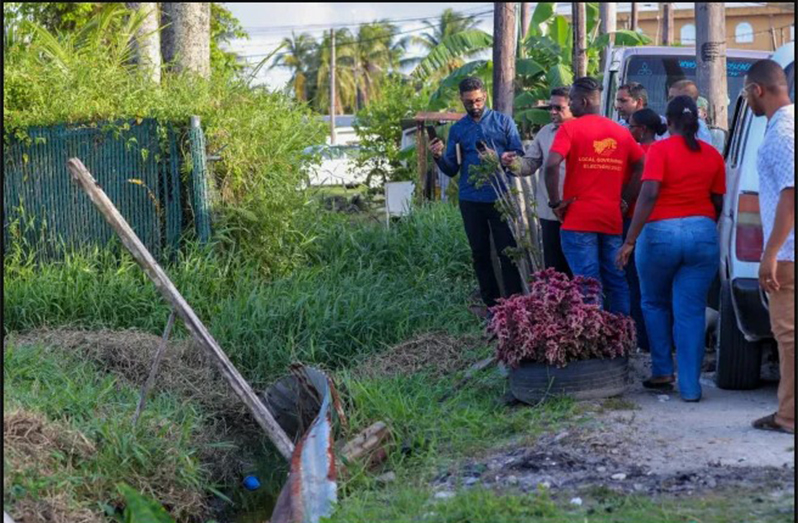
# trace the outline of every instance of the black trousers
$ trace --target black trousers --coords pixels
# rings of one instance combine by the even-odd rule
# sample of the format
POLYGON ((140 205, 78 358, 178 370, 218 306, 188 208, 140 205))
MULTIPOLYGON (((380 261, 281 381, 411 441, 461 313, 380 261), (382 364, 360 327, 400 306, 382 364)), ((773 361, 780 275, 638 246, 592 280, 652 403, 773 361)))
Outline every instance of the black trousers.
POLYGON ((557 271, 565 274, 572 278, 572 272, 566 259, 562 251, 560 236, 560 222, 556 220, 540 219, 542 237, 544 264, 546 268, 553 268, 557 271))
POLYGON ((493 203, 473 202, 460 200, 459 205, 464 224, 466 234, 471 248, 473 264, 479 286, 482 299, 486 306, 490 307, 495 305, 497 299, 501 297, 498 283, 495 276, 491 258, 491 234, 499 257, 504 287, 508 297, 522 292, 522 284, 520 274, 516 266, 503 252, 508 247, 517 247, 509 226, 503 219, 493 203))

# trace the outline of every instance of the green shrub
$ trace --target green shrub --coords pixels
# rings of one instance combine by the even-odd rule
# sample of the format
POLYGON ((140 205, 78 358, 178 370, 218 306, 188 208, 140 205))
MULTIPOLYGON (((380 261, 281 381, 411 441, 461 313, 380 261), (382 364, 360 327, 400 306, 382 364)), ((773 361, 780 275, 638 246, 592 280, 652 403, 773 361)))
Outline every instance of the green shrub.
MULTIPOLYGON (((42 28, 17 32, 12 45, 4 47, 4 144, 14 139, 25 139, 27 127, 145 118, 149 117, 186 127, 191 115, 200 115, 209 154, 220 150, 221 161, 212 163, 212 176, 220 198, 215 226, 227 243, 235 243, 250 256, 258 259, 261 270, 267 273, 279 273, 301 261, 303 237, 298 228, 299 215, 308 209, 306 196, 298 189, 305 178, 304 170, 309 160, 301 153, 307 146, 324 141, 325 127, 309 109, 263 87, 249 87, 247 79, 230 72, 214 74, 209 81, 190 75, 164 75, 160 86, 145 80, 130 64, 130 37, 136 28, 134 19, 120 31, 109 31, 120 24, 89 24, 82 31, 55 35, 42 28)), ((109 20, 124 17, 124 10, 102 12, 109 20)))

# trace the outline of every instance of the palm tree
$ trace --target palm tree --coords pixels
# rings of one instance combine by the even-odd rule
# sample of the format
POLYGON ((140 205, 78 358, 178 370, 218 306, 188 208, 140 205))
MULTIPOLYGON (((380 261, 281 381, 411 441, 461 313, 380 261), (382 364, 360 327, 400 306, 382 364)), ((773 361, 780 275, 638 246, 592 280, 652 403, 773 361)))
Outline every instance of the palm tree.
POLYGON ((270 65, 269 69, 280 67, 291 69, 292 75, 289 83, 297 100, 305 102, 311 99, 311 85, 310 81, 314 71, 317 67, 315 63, 318 45, 314 38, 306 33, 297 35, 292 32, 291 38, 283 38, 284 51, 275 56, 274 62, 270 65))
POLYGON ((382 20, 361 26, 355 38, 354 68, 356 91, 356 110, 368 104, 369 100, 379 95, 383 81, 387 73, 398 68, 406 49, 406 41, 395 41, 395 36, 398 30, 396 26, 382 20))
MULTIPOLYGON (((355 40, 348 29, 343 28, 335 31, 335 45, 336 61, 335 74, 336 78, 335 91, 336 95, 335 106, 336 113, 352 112, 356 103, 356 85, 354 71, 355 58, 357 46, 355 40)), ((316 62, 318 66, 315 72, 316 80, 316 90, 313 100, 316 109, 323 113, 329 112, 330 66, 331 59, 330 46, 330 34, 326 32, 316 51, 316 62)))
MULTIPOLYGON (((428 21, 423 22, 428 30, 419 36, 413 36, 408 40, 412 43, 421 46, 429 53, 441 44, 444 39, 451 36, 468 30, 475 29, 479 23, 475 16, 459 13, 450 8, 446 8, 443 12, 440 17, 434 24, 428 21)), ((460 67, 465 63, 463 59, 458 57, 453 59, 447 63, 441 72, 441 76, 448 74, 460 67)), ((411 64, 420 62, 422 58, 416 58, 407 62, 411 64)), ((472 55, 481 51, 476 50, 472 55)), ((470 54, 463 57, 468 58, 470 54)))

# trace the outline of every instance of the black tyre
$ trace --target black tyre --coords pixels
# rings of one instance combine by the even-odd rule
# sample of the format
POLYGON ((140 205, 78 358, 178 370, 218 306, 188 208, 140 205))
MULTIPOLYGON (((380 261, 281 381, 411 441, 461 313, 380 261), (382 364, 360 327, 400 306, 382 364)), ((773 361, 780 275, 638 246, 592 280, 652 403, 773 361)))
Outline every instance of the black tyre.
POLYGON ((760 342, 748 342, 738 328, 732 301, 730 284, 722 285, 721 292, 718 325, 716 340, 716 365, 715 382, 719 388, 730 390, 744 390, 753 389, 759 386, 762 349, 760 342))
POLYGON ((628 358, 616 358, 614 359, 597 359, 572 362, 562 368, 536 363, 523 363, 516 369, 510 370, 509 381, 511 392, 519 400, 533 405, 547 396, 566 395, 578 400, 605 398, 621 394, 626 390, 628 373, 628 358))

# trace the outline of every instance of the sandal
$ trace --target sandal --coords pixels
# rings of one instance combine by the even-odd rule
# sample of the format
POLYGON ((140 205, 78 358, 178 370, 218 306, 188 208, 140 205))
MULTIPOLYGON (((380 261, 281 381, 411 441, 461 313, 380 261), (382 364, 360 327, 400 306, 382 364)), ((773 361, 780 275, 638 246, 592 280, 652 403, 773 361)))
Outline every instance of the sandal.
POLYGON ((644 388, 665 391, 669 391, 673 390, 673 383, 676 379, 672 376, 667 376, 665 377, 660 377, 647 379, 642 382, 644 388))
POLYGON ((779 432, 790 434, 794 434, 794 432, 778 424, 775 419, 776 413, 763 417, 752 422, 752 426, 756 429, 779 432))

